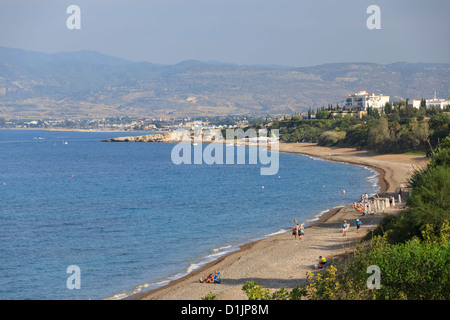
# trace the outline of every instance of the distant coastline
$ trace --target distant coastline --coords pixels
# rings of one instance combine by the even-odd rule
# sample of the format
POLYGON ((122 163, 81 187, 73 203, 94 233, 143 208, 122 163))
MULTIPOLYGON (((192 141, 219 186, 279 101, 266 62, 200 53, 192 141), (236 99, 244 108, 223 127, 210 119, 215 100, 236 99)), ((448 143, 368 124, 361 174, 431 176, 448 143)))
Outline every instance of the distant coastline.
POLYGON ((148 131, 132 131, 114 130, 110 129, 106 130, 92 129, 75 129, 59 127, 54 127, 56 128, 0 128, 0 130, 20 130, 41 131, 45 131, 66 132, 81 132, 102 133, 125 133, 129 134, 133 133, 140 134, 151 134, 162 133, 157 131, 156 132, 148 131))

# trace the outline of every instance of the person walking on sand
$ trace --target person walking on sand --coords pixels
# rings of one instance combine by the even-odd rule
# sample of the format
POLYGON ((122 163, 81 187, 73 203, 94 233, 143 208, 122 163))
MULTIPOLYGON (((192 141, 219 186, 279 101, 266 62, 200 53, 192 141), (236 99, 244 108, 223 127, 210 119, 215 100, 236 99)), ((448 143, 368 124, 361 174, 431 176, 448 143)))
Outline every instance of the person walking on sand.
POLYGON ((343 236, 347 236, 346 235, 348 229, 348 225, 346 221, 345 219, 342 225, 342 230, 343 236))
POLYGON ((356 225, 357 233, 359 233, 359 230, 361 225, 361 221, 358 219, 356 219, 356 225))
POLYGON ((293 229, 293 235, 295 236, 295 240, 297 240, 299 233, 299 226, 300 225, 296 224, 293 229))
POLYGON ((300 239, 303 239, 304 231, 304 226, 305 225, 301 224, 299 230, 300 239))

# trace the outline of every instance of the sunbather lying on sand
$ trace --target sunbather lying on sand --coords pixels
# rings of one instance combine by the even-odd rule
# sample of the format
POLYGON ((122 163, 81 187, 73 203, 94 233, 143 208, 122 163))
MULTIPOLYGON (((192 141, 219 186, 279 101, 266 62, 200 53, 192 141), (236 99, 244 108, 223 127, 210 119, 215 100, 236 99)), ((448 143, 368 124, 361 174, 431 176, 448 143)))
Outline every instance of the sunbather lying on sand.
POLYGON ((214 281, 218 278, 219 274, 217 270, 215 270, 215 274, 210 274, 208 277, 204 279, 200 278, 200 282, 203 283, 214 283, 214 281))

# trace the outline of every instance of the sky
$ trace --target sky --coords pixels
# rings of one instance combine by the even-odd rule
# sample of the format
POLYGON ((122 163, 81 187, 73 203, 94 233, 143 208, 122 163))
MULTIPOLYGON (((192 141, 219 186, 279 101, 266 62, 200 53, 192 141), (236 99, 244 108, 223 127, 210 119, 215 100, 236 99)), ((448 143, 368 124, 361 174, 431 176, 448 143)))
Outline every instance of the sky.
POLYGON ((238 64, 282 65, 300 67, 339 62, 369 62, 385 64, 397 62, 427 62, 450 63, 450 18, 450 1, 446 0, 225 0, 16 0, 0 0, 0 46, 18 48, 49 53, 84 50, 92 50, 137 62, 145 61, 163 64, 174 64, 184 60, 214 61, 238 64), (67 13, 69 5, 77 5, 80 9, 80 29, 68 29, 66 22, 73 12, 67 13), (373 11, 366 12, 371 5, 379 6, 379 16, 373 11), (373 27, 377 23, 378 29, 368 28, 368 19, 373 27))

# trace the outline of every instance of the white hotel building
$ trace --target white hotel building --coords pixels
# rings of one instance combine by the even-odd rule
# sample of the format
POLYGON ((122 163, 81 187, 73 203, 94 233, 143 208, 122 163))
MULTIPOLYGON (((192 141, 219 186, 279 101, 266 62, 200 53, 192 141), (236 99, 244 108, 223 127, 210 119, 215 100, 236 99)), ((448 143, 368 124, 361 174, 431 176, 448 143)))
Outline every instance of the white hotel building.
POLYGON ((430 100, 426 100, 426 107, 438 107, 441 109, 443 109, 450 105, 450 99, 432 99, 430 100))
MULTIPOLYGON (((446 107, 450 105, 450 99, 437 99, 436 97, 433 99, 429 99, 425 100, 426 106, 427 109, 433 107, 437 107, 441 109, 445 109, 446 107)), ((411 107, 419 108, 421 104, 422 99, 412 99, 408 100, 408 105, 413 106, 411 107)))
POLYGON ((345 110, 360 111, 367 111, 367 108, 371 107, 376 108, 383 108, 388 101, 389 103, 389 96, 380 94, 381 95, 375 95, 374 93, 370 94, 363 90, 358 90, 358 93, 348 95, 343 102, 343 106, 345 110))

